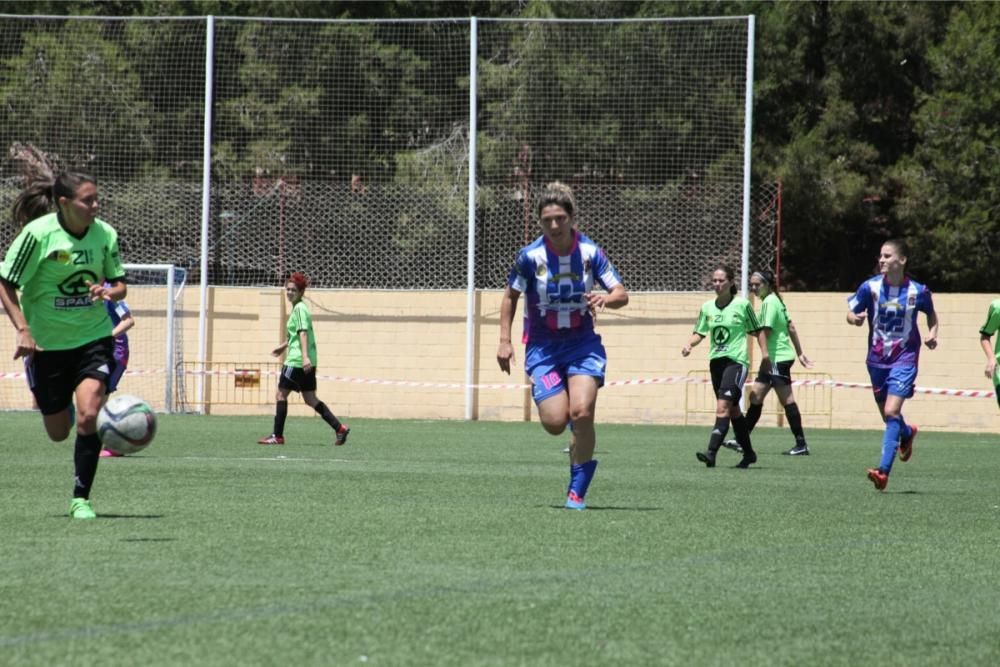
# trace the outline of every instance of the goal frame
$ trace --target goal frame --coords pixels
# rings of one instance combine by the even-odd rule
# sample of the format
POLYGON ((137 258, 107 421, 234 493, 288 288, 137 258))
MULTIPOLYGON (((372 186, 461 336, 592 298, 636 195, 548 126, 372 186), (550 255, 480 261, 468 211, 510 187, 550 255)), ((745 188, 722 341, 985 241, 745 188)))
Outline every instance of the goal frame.
POLYGON ((136 271, 163 272, 166 276, 165 286, 167 293, 165 319, 165 348, 164 367, 165 379, 164 400, 165 412, 170 413, 174 412, 174 389, 176 326, 176 316, 175 301, 177 297, 177 267, 173 264, 131 264, 127 263, 123 265, 126 272, 126 284, 128 280, 128 273, 136 271))

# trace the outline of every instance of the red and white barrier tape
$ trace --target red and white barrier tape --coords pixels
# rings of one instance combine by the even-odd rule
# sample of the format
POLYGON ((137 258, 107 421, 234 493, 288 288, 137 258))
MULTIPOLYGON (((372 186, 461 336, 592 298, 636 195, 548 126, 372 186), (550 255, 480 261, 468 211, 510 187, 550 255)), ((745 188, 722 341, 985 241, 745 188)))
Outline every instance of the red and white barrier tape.
MULTIPOLYGON (((465 383, 450 383, 379 379, 321 375, 316 378, 322 380, 358 384, 420 388, 465 389, 465 383)), ((669 376, 664 377, 612 380, 605 383, 606 387, 675 384, 709 384, 711 379, 686 376, 669 376)), ((922 387, 915 387, 915 393, 933 395, 969 398, 995 398, 995 391, 980 390, 922 387)), ((184 373, 193 376, 227 376, 248 378, 275 377, 280 373, 272 371, 227 370, 223 371, 205 370, 189 370, 184 373)), ((836 381, 832 380, 795 380, 792 386, 828 386, 832 388, 842 388, 871 389, 870 383, 836 381)), ((525 389, 531 386, 521 383, 488 383, 470 385, 476 389, 525 389)), ((132 376, 163 374, 164 369, 129 369, 125 374, 132 376)), ((0 372, 0 380, 24 380, 25 372, 0 372)), ((752 380, 748 380, 747 385, 752 384, 752 380)))

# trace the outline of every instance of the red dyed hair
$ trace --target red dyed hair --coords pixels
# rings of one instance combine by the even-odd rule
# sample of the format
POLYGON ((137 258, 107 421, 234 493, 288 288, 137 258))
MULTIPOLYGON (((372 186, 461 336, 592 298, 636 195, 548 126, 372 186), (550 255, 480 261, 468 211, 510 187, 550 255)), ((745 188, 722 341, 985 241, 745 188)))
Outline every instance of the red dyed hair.
POLYGON ((294 283, 296 287, 300 293, 304 293, 308 284, 308 280, 304 274, 300 272, 294 272, 289 276, 288 282, 294 283))

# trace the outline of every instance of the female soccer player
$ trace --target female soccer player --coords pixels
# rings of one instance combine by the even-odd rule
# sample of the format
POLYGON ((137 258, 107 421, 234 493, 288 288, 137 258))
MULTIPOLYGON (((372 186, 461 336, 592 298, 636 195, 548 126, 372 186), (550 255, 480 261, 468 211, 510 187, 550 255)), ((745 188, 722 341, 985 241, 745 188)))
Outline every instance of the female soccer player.
POLYGON ((990 340, 1000 327, 1000 298, 990 303, 987 314, 986 321, 980 330, 980 343, 987 359, 985 370, 986 377, 990 378, 995 389, 995 396, 1000 406, 1000 372, 998 372, 998 360, 1000 360, 1000 336, 991 350, 990 340))
POLYGON ((618 273, 601 247, 577 230, 575 225, 576 203, 572 190, 562 183, 554 182, 546 186, 536 205, 542 235, 519 251, 501 303, 500 334, 497 357, 500 369, 508 375, 515 360, 511 337, 511 328, 520 294, 526 294, 525 317, 525 367, 532 380, 532 392, 543 428, 552 435, 559 435, 571 423, 570 478, 565 507, 576 510, 585 510, 585 497, 598 463, 593 457, 595 445, 594 417, 598 390, 604 384, 607 356, 600 337, 594 330, 594 316, 606 308, 617 309, 627 305, 629 297, 618 273), (593 292, 596 282, 607 294, 593 292))
POLYGON ((733 270, 727 266, 720 266, 712 273, 712 283, 716 296, 703 304, 694 332, 681 352, 684 357, 689 356, 693 348, 707 336, 711 335, 710 370, 713 387, 717 400, 716 418, 707 449, 696 453, 697 459, 710 468, 715 466, 717 453, 724 441, 731 422, 743 457, 736 467, 747 468, 758 460, 750 440, 750 428, 738 402, 748 373, 747 335, 753 335, 758 341, 762 357, 761 366, 768 369, 770 362, 767 342, 749 301, 737 296, 733 270))
POLYGON ((860 326, 867 320, 869 324, 869 348, 867 364, 875 399, 885 425, 881 458, 878 468, 867 469, 867 476, 877 490, 885 490, 897 451, 901 461, 906 462, 912 457, 913 443, 918 431, 917 426, 906 424, 901 412, 904 400, 913 395, 916 378, 921 339, 917 324, 917 312, 924 312, 929 330, 924 342, 929 349, 936 349, 939 321, 933 305, 931 291, 924 285, 912 280, 905 273, 908 251, 905 241, 894 239, 885 242, 881 247, 878 263, 880 274, 867 279, 848 300, 849 308, 846 318, 849 324, 860 326))
POLYGON ((313 408, 335 432, 335 445, 344 445, 350 432, 349 427, 341 422, 316 395, 317 351, 310 310, 302 299, 308 283, 304 274, 297 272, 290 275, 285 287, 287 298, 293 307, 286 324, 287 340, 272 351, 273 356, 278 357, 287 350, 287 355, 280 375, 276 396, 276 410, 272 434, 257 441, 263 445, 284 445, 283 434, 288 405, 287 401, 290 391, 300 392, 306 404, 313 408))
POLYGON ((809 449, 804 436, 800 413, 793 394, 790 370, 797 358, 805 368, 812 368, 812 363, 804 353, 794 325, 788 316, 786 307, 774 283, 774 275, 769 271, 763 270, 752 273, 748 286, 761 300, 758 321, 766 338, 770 364, 762 362, 751 391, 749 408, 746 415, 748 428, 752 432, 761 415, 763 403, 769 391, 773 386, 784 409, 787 421, 795 439, 795 446, 783 453, 787 455, 809 455, 809 449))
MULTIPOLYGON (((113 358, 115 363, 107 384, 107 394, 109 395, 114 392, 127 367, 129 359, 129 342, 127 332, 134 327, 135 321, 129 308, 124 300, 116 301, 107 300, 105 304, 113 325, 112 336, 114 340, 114 349, 113 358)), ((118 457, 124 455, 104 447, 100 452, 100 457, 118 457)), ((105 287, 111 287, 106 282, 105 287)))
POLYGON ((72 405, 76 405, 75 477, 70 515, 78 519, 94 519, 96 515, 89 500, 102 446, 96 431, 96 417, 106 397, 106 386, 114 363, 112 325, 103 301, 121 301, 127 292, 115 229, 98 218, 98 190, 95 178, 79 172, 64 172, 51 180, 36 180, 16 198, 13 209, 14 224, 23 225, 0 266, 0 300, 17 333, 14 358, 25 357, 28 380, 51 441, 65 441, 73 424, 72 405))

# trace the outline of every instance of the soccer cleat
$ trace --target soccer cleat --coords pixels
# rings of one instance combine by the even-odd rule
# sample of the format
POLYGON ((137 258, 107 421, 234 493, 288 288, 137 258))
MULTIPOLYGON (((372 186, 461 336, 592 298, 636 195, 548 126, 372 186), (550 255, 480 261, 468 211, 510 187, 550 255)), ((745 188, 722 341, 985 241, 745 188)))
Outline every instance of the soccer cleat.
POLYGON ((737 453, 742 453, 742 448, 739 444, 735 439, 728 439, 721 444, 725 447, 734 451, 737 453))
POLYGON ((70 510, 70 516, 75 519, 95 519, 96 515, 88 499, 82 498, 74 498, 71 503, 70 510))
POLYGON ((707 450, 705 451, 700 451, 696 453, 696 456, 699 461, 703 463, 709 468, 715 467, 716 457, 716 453, 711 451, 707 450))
POLYGON ((798 445, 784 452, 782 452, 786 455, 793 456, 806 456, 810 454, 810 451, 807 445, 803 443, 804 444, 798 445))
POLYGON ((266 437, 262 438, 258 440, 258 444, 265 445, 281 445, 285 444, 284 436, 277 436, 273 434, 266 437))
POLYGON ((911 433, 910 437, 902 440, 901 441, 898 448, 899 461, 906 462, 911 458, 913 450, 913 443, 918 431, 918 426, 910 424, 911 433))
POLYGON ((334 444, 338 446, 344 445, 346 443, 348 436, 350 432, 350 428, 343 424, 337 432, 334 444))
POLYGON ((120 457, 124 455, 119 453, 118 453, 104 447, 101 451, 99 456, 103 458, 106 457, 120 457))
POLYGON ((573 491, 570 491, 567 495, 565 506, 566 509, 579 510, 584 510, 586 507, 584 500, 573 491))
POLYGON ((872 481, 877 490, 882 491, 886 488, 888 481, 888 475, 882 472, 878 469, 867 469, 867 476, 870 481, 872 481))
POLYGON ((749 466, 757 462, 757 456, 754 450, 744 452, 742 460, 735 466, 736 468, 745 469, 749 468, 749 466))

